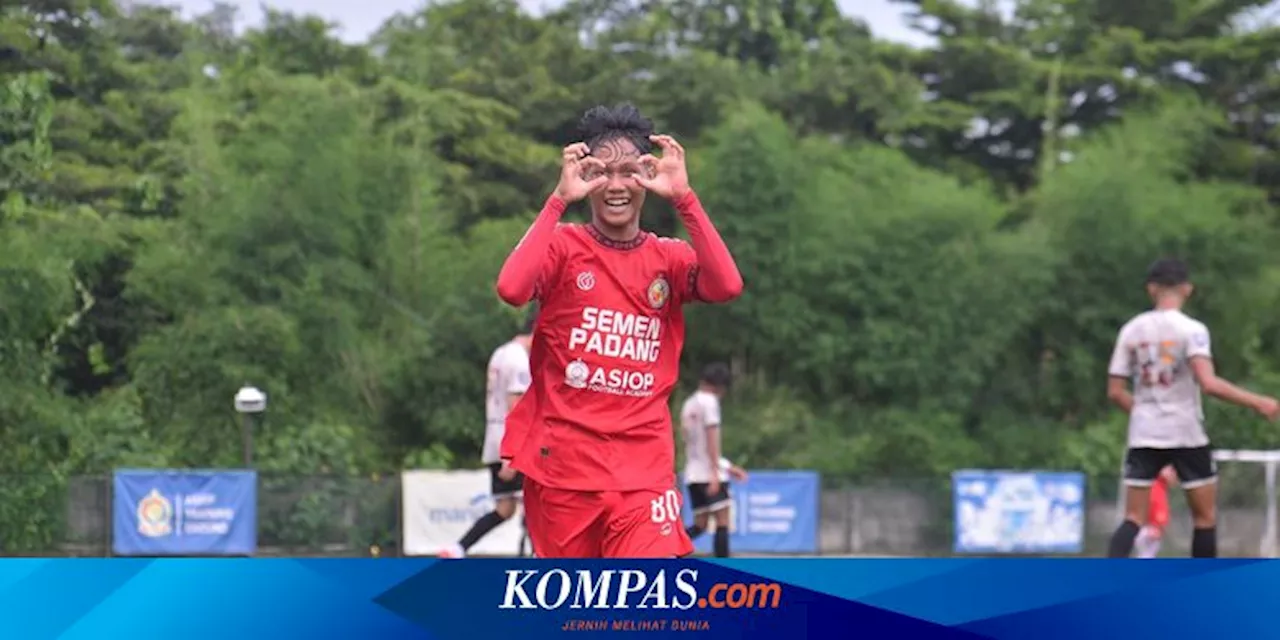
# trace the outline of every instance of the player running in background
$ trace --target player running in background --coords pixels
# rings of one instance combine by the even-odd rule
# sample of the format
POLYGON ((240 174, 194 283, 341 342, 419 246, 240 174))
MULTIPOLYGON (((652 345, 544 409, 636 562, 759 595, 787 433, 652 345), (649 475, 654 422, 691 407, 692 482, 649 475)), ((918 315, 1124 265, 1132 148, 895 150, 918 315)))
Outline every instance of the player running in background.
POLYGON ((1151 486, 1164 466, 1172 466, 1186 493, 1194 524, 1191 552, 1192 557, 1217 557, 1216 524, 1216 465, 1204 427, 1201 392, 1255 411, 1272 421, 1280 411, 1277 399, 1248 392, 1215 375, 1210 345, 1210 333, 1205 325, 1183 313, 1182 306, 1193 292, 1187 265, 1178 259, 1161 259, 1149 268, 1145 285, 1155 307, 1132 318, 1120 330, 1109 366, 1108 398, 1129 415, 1128 448, 1125 459, 1125 520, 1112 535, 1109 557, 1129 557, 1147 512, 1151 486))
POLYGON ((686 458, 683 474, 689 493, 695 523, 686 530, 691 539, 695 539, 704 532, 713 517, 716 526, 714 534, 713 551, 716 557, 729 557, 729 511, 732 504, 729 492, 729 479, 745 480, 746 473, 722 457, 720 400, 728 389, 731 378, 729 368, 722 363, 712 363, 703 370, 698 388, 683 404, 680 418, 686 458))
MULTIPOLYGON (((499 451, 505 428, 506 417, 531 384, 529 357, 536 310, 531 310, 520 333, 494 351, 488 363, 486 387, 486 427, 481 461, 489 468, 491 475, 491 495, 495 504, 494 510, 479 518, 458 542, 440 553, 441 558, 459 558, 465 556, 466 552, 486 535, 512 517, 522 490, 523 477, 503 463, 499 451)), ((524 555, 524 543, 522 539, 520 555, 524 555)))
POLYGON ((685 329, 683 306, 693 302, 724 303, 739 297, 743 285, 737 266, 689 184, 683 148, 670 136, 654 135, 653 124, 628 104, 616 108, 596 107, 586 112, 581 123, 584 141, 563 148, 560 182, 529 230, 504 263, 496 284, 500 298, 517 307, 536 298, 542 307, 530 354, 534 383, 508 419, 501 456, 526 476, 524 499, 528 530, 538 557, 670 557, 691 554, 692 545, 681 523, 681 493, 675 490, 673 427, 669 402, 676 382, 685 329), (692 241, 662 238, 640 230, 640 216, 647 192, 671 201, 692 241), (569 203, 587 198, 592 216, 588 224, 560 224, 569 203))
POLYGON ((1162 541, 1164 532, 1169 520, 1169 509, 1168 490, 1177 478, 1172 466, 1165 466, 1155 480, 1151 488, 1147 521, 1140 531, 1135 541, 1135 547, 1137 558, 1154 558, 1158 556, 1162 541))

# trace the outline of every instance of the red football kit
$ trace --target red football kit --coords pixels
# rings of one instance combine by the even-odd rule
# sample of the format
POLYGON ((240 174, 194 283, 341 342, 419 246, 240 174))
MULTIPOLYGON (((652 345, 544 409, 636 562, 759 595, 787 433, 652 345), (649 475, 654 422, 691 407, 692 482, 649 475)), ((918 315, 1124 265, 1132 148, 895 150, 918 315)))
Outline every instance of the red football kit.
POLYGON ((537 298, 540 305, 530 356, 532 385, 508 416, 500 455, 525 476, 524 497, 527 529, 538 557, 666 557, 687 555, 694 550, 682 524, 680 493, 676 490, 673 429, 669 400, 677 379, 685 328, 683 305, 694 301, 721 302, 736 298, 743 286, 736 265, 692 191, 674 201, 693 244, 644 232, 628 243, 610 240, 589 224, 558 224, 567 204, 552 195, 530 230, 505 263, 498 280, 499 295, 516 306, 537 298))

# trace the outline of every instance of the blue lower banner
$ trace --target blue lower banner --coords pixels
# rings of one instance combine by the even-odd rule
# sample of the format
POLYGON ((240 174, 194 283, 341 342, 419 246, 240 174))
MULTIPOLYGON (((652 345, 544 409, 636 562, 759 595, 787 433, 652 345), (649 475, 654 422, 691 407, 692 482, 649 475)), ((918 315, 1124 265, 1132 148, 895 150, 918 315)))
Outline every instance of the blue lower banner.
POLYGON ((958 553, 1000 554, 1079 553, 1083 551, 1085 519, 1085 477, 1083 473, 1061 472, 963 470, 952 473, 955 522, 954 551, 958 553))
POLYGON ((517 639, 521 640, 640 631, 648 636, 775 640, 779 638, 1070 639, 1090 640, 1199 637, 1258 638, 1275 636, 1274 604, 1265 594, 1280 591, 1280 563, 1256 560, 934 559, 907 560, 761 559, 638 561, 467 560, 151 559, 9 559, 0 561, 0 638, 98 640, 102 638, 210 640, 348 639, 429 640, 517 639))
MULTIPOLYGON (((730 548, 735 552, 793 554, 815 554, 818 546, 818 524, 820 492, 820 474, 812 471, 748 471, 748 481, 730 484, 731 512, 730 548)), ((704 535, 694 540, 696 553, 711 553, 712 536, 704 535)), ((685 488, 683 515, 686 524, 692 524, 694 518, 689 492, 685 488)))
POLYGON ((257 475, 255 471, 235 470, 116 470, 113 483, 112 529, 113 551, 118 556, 168 556, 251 555, 256 551, 257 529, 256 507, 257 475))

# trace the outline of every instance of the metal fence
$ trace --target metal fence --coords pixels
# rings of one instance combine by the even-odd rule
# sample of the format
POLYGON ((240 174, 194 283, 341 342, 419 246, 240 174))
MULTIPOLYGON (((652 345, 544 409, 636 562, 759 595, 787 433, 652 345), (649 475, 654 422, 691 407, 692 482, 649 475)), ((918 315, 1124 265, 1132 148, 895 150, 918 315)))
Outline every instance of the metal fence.
MULTIPOLYGON (((398 556, 400 548, 400 485, 398 477, 278 477, 264 474, 259 476, 257 499, 258 556, 323 557, 398 556)), ((111 476, 74 477, 64 481, 28 476, 0 476, 0 556, 109 556, 112 552, 111 476)))
MULTIPOLYGON (((261 475, 258 492, 258 556, 323 557, 392 557, 400 555, 401 523, 400 485, 398 475, 375 477, 280 477, 261 475)), ((952 556, 952 498, 949 478, 935 479, 885 479, 873 482, 824 481, 819 522, 819 549, 823 556, 952 556)), ((64 480, 30 476, 0 476, 0 556, 111 556, 111 480, 109 476, 76 477, 64 480)), ((1224 465, 1219 515, 1219 550, 1223 556, 1258 557, 1267 536, 1265 486, 1261 465, 1224 465)), ((1113 477, 1089 481, 1085 556, 1103 556, 1109 535, 1118 522, 1118 481, 1113 477)), ((1190 544, 1190 520, 1179 492, 1171 497, 1172 517, 1164 555, 1186 556, 1190 544)))

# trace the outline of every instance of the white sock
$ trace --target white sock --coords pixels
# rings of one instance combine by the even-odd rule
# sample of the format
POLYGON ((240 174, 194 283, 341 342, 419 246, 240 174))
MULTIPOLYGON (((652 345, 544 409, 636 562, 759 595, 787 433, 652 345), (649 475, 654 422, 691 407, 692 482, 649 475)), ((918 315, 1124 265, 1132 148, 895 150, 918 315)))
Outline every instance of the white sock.
POLYGON ((1143 527, 1135 540, 1134 546, 1137 558, 1154 558, 1158 555, 1161 545, 1162 537, 1155 535, 1152 527, 1143 527))

